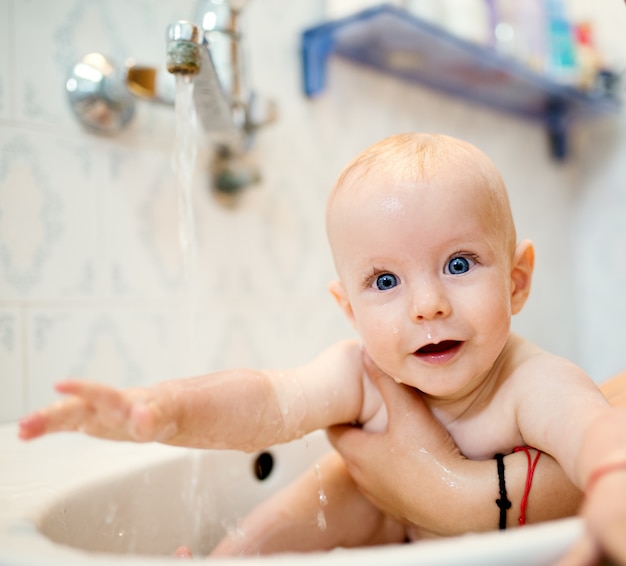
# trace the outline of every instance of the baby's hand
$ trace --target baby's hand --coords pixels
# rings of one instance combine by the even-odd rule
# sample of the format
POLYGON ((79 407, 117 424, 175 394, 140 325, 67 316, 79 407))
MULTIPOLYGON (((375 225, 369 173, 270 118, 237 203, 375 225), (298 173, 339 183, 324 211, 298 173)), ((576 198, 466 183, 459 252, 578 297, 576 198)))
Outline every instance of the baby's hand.
POLYGON ((176 432, 176 424, 167 414, 163 401, 154 389, 133 389, 120 391, 105 385, 87 381, 60 381, 55 389, 68 397, 19 421, 19 437, 24 440, 29 440, 51 433, 65 431, 78 431, 94 437, 117 440, 130 440, 138 442, 164 441, 176 432))

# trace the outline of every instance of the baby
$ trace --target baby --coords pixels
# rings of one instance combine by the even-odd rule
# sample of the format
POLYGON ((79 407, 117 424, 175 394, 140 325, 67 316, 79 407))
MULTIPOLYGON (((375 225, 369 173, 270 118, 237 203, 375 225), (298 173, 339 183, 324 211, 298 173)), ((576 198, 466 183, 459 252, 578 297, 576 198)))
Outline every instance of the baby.
MULTIPOLYGON (((332 345, 308 364, 284 371, 239 369, 161 383, 152 388, 119 391, 90 381, 64 381, 56 389, 69 397, 20 421, 20 438, 30 439, 55 431, 76 430, 102 438, 209 448, 257 450, 339 423, 354 423, 371 430, 382 430, 387 423, 386 405, 367 373, 381 371, 398 383, 416 389, 468 459, 486 459, 511 452, 516 446, 530 446, 554 456, 574 483, 619 516, 626 513, 626 483, 626 417, 624 409, 612 409, 590 378, 575 365, 544 351, 510 331, 511 316, 521 311, 530 291, 535 252, 530 240, 517 241, 506 189, 493 163, 473 145, 442 135, 408 134, 392 136, 365 150, 340 174, 327 203, 327 232, 339 278, 328 287, 361 339, 332 345)), ((408 535, 405 526, 385 516, 362 496, 335 453, 321 464, 332 515, 341 517, 341 528, 318 529, 314 520, 299 524, 305 499, 318 496, 302 490, 308 479, 289 487, 243 523, 247 537, 222 541, 217 553, 293 550, 404 541, 408 535)))

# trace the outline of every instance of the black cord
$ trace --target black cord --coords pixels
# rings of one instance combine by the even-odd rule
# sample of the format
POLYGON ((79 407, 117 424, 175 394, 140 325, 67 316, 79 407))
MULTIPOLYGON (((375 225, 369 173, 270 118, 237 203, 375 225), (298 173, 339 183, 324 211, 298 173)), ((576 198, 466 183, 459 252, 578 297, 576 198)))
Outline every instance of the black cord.
POLYGON ((506 488, 505 477, 504 454, 496 454, 495 457, 497 464, 497 468, 499 483, 499 490, 500 498, 495 501, 500 511, 499 518, 499 530, 505 530, 506 528, 507 520, 506 522, 507 511, 512 505, 511 501, 508 498, 506 488))

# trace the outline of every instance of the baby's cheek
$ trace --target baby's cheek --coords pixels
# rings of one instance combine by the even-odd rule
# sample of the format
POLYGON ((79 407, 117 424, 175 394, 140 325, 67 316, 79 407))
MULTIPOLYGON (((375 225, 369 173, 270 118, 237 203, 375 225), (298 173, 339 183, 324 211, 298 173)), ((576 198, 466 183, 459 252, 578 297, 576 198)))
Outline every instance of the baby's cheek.
POLYGON ((379 332, 365 333, 360 333, 363 344, 366 350, 375 362, 380 365, 380 358, 389 345, 383 331, 379 332))
POLYGON ((364 346, 369 355, 378 368, 388 375, 393 376, 398 374, 397 358, 394 354, 395 350, 392 344, 379 340, 372 344, 364 340, 364 346))

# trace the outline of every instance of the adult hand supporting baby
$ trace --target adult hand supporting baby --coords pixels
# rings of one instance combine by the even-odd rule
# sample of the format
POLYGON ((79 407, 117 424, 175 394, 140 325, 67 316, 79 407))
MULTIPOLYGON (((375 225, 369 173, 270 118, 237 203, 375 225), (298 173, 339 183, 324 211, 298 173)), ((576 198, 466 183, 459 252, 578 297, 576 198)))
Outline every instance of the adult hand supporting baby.
MULTIPOLYGON (((364 360, 370 377, 379 389, 388 408, 388 426, 384 432, 370 433, 351 426, 337 426, 329 430, 330 440, 343 457, 351 474, 365 495, 379 508, 391 516, 437 534, 446 536, 497 529, 498 523, 498 481, 495 461, 472 461, 462 456, 450 435, 431 413, 416 390, 403 385, 398 385, 369 361, 364 360)), ((552 458, 544 454, 536 470, 526 516, 527 522, 538 522, 573 515, 579 507, 582 495, 552 458)), ((525 453, 515 453, 505 458, 507 492, 513 506, 506 517, 509 528, 517 525, 528 467, 525 453)))

